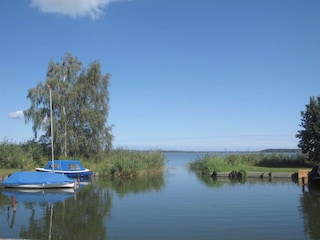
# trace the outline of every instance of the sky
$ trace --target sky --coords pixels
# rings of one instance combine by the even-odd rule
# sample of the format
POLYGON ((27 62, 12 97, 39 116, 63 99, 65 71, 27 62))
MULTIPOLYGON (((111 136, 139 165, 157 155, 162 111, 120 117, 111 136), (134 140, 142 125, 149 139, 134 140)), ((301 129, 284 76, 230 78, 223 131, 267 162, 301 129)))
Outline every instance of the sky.
POLYGON ((0 107, 0 141, 11 141, 19 143, 33 139, 32 124, 24 122, 23 111, 29 108, 31 103, 27 96, 28 89, 35 87, 38 82, 45 82, 47 69, 49 61, 59 62, 69 52, 87 66, 94 61, 100 61, 103 74, 110 73, 110 108, 107 124, 113 127, 114 147, 138 150, 147 149, 201 151, 253 151, 271 148, 297 148, 298 140, 295 136, 300 129, 301 113, 309 102, 309 97, 320 95, 320 1, 314 0, 97 0, 0 0, 0 7, 0 107))

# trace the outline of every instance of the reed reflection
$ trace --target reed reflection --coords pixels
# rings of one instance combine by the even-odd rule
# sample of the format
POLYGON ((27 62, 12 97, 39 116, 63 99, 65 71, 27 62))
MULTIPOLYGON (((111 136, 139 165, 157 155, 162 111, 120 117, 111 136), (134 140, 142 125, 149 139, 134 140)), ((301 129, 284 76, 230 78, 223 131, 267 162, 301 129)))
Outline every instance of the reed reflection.
POLYGON ((125 197, 127 194, 132 193, 136 193, 147 192, 153 190, 159 191, 160 190, 165 187, 165 182, 164 177, 162 173, 157 174, 141 176, 136 178, 117 178, 105 180, 99 180, 97 183, 100 187, 108 189, 112 189, 115 192, 121 197, 125 197))

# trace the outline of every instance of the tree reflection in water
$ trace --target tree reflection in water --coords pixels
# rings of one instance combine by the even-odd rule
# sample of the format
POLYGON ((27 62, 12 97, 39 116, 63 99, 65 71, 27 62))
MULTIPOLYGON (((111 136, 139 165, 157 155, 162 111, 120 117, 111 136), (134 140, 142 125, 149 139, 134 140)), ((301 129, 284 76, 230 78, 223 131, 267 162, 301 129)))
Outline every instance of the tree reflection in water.
MULTIPOLYGON (((94 182, 83 187, 67 198, 54 203, 50 202, 41 202, 25 201, 21 198, 18 202, 20 206, 15 216, 11 214, 8 221, 15 218, 14 228, 19 230, 19 238, 32 239, 107 239, 107 227, 105 223, 105 218, 111 215, 112 201, 113 197, 112 192, 117 193, 120 197, 124 197, 127 193, 138 193, 153 190, 159 190, 164 187, 164 179, 163 174, 157 174, 150 176, 145 176, 129 179, 101 179, 94 182)), ((10 193, 6 197, 1 194, 0 202, 3 202, 3 206, 7 205, 9 196, 14 193, 10 193)), ((49 195, 44 194, 40 194, 37 199, 41 198, 45 198, 49 195)))
POLYGON ((306 231, 309 235, 311 239, 320 239, 320 188, 310 188, 306 187, 301 198, 301 209, 302 213, 304 216, 306 231))
POLYGON ((44 214, 39 219, 39 216, 34 209, 29 219, 29 223, 21 227, 20 232, 20 237, 28 239, 48 239, 49 237, 52 239, 107 239, 106 229, 103 220, 110 212, 112 201, 112 197, 109 191, 98 187, 92 184, 87 186, 75 195, 75 198, 70 198, 62 202, 45 205, 44 214))

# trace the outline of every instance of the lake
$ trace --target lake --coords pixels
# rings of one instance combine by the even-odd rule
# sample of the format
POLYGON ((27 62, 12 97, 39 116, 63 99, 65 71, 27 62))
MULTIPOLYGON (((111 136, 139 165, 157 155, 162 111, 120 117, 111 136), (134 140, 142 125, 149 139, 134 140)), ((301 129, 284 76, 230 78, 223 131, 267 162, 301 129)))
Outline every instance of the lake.
POLYGON ((19 193, 1 189, 0 200, 0 238, 41 239, 168 239, 297 239, 320 239, 320 190, 304 188, 290 179, 272 181, 256 179, 251 179, 244 182, 233 182, 228 179, 222 179, 214 180, 209 177, 202 177, 188 170, 187 164, 206 153, 168 152, 166 169, 162 175, 146 177, 133 180, 98 181, 83 186, 75 192, 54 190, 35 193, 19 193), (10 203, 10 197, 14 193, 18 201, 15 214, 10 203))

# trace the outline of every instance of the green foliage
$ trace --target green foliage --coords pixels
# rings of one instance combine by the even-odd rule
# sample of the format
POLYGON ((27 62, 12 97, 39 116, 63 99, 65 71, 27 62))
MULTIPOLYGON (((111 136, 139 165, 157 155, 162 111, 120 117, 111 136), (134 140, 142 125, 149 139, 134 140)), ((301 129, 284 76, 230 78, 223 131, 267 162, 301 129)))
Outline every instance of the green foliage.
POLYGON ((240 169, 239 172, 238 172, 241 177, 242 180, 243 178, 243 180, 247 178, 247 171, 243 169, 240 169))
POLYGON ((40 144, 34 140, 30 140, 28 141, 19 145, 22 150, 24 154, 27 159, 30 159, 30 165, 34 165, 40 166, 46 163, 47 162, 47 158, 45 154, 46 150, 45 146, 44 146, 40 144))
POLYGON ((297 154, 293 156, 286 155, 282 154, 278 154, 274 153, 275 154, 270 154, 262 155, 258 161, 256 162, 255 166, 267 167, 284 168, 294 167, 299 168, 307 167, 311 167, 312 165, 305 160, 307 160, 305 156, 301 154, 297 154))
POLYGON ((87 68, 82 68, 82 63, 75 57, 70 54, 66 54, 64 58, 61 59, 61 63, 50 61, 48 67, 47 77, 45 83, 39 82, 36 87, 29 89, 27 97, 31 103, 30 108, 24 111, 25 118, 26 122, 33 122, 33 131, 36 139, 38 130, 43 130, 45 135, 41 136, 42 142, 48 144, 51 136, 50 113, 50 87, 52 98, 52 107, 54 150, 54 155, 75 156, 82 156, 88 158, 98 158, 104 150, 108 150, 112 148, 112 142, 111 127, 107 127, 107 120, 109 109, 109 94, 108 90, 109 84, 110 74, 102 75, 100 63, 96 62, 91 63, 87 68))
POLYGON ((5 140, 0 143, 0 168, 4 168, 7 169, 11 168, 20 169, 24 169, 28 168, 32 165, 33 159, 32 155, 31 157, 33 151, 26 147, 25 146, 23 147, 14 143, 7 141, 9 140, 5 140))
POLYGON ((161 151, 135 151, 129 150, 117 149, 108 152, 105 160, 100 162, 97 166, 99 170, 99 174, 106 176, 111 176, 115 177, 119 176, 126 177, 137 176, 146 173, 162 171, 165 163, 165 157, 161 151))
MULTIPOLYGON (((103 176, 122 177, 126 177, 137 176, 156 173, 162 173, 165 163, 165 159, 164 154, 160 151, 135 151, 120 149, 116 149, 114 150, 106 151, 101 154, 101 161, 95 161, 95 159, 76 158, 80 159, 84 166, 93 170, 103 176)), ((50 158, 47 157, 46 148, 41 142, 31 141, 18 144, 12 143, 7 140, 0 143, 0 167, 2 170, 2 174, 6 175, 16 169, 27 170, 34 169, 35 167, 44 166, 50 158)), ((60 155, 59 159, 70 159, 60 155)))
POLYGON ((3 168, 18 168, 20 167, 20 163, 19 163, 23 156, 22 150, 15 145, 8 142, 3 142, 0 146, 0 167, 3 168))
POLYGON ((213 172, 223 172, 228 171, 229 168, 230 170, 230 166, 228 162, 224 157, 220 156, 213 156, 207 155, 203 158, 199 158, 195 161, 191 163, 190 164, 190 168, 194 170, 199 171, 203 174, 207 175, 213 172))
POLYGON ((300 125, 303 129, 297 132, 299 133, 295 136, 300 139, 299 142, 298 147, 301 148, 302 153, 307 154, 310 160, 318 162, 320 161, 320 96, 316 97, 318 98, 310 97, 310 103, 306 107, 306 111, 301 111, 302 121, 300 125))
POLYGON ((306 161, 305 156, 300 154, 292 155, 286 155, 277 153, 267 154, 259 153, 255 153, 239 154, 241 153, 224 156, 213 156, 207 155, 203 158, 200 158, 190 164, 190 169, 200 172, 204 174, 210 174, 214 172, 229 172, 234 171, 241 172, 245 177, 247 169, 256 169, 261 167, 276 168, 308 168, 313 165, 306 161))

